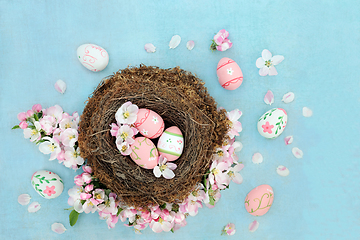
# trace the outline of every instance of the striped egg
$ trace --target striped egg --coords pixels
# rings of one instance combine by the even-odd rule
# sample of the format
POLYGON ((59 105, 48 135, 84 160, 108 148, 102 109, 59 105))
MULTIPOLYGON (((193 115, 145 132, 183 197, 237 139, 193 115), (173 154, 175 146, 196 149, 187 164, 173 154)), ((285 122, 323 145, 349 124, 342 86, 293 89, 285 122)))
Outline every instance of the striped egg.
POLYGON ((220 60, 217 66, 217 72, 218 80, 222 87, 228 90, 234 90, 238 88, 242 83, 243 79, 243 74, 238 64, 233 60, 225 57, 220 60))
POLYGON ((184 143, 184 139, 182 133, 178 127, 174 126, 167 128, 163 133, 159 139, 157 146, 159 153, 165 157, 168 161, 174 161, 178 159, 181 155, 183 151, 184 143))

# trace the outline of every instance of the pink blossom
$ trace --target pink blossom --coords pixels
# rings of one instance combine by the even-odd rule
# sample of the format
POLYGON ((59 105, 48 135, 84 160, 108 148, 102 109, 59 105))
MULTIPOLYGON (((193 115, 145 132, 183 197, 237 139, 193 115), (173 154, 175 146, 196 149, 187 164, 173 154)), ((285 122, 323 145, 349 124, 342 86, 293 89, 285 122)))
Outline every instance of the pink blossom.
POLYGON ((84 185, 84 179, 83 181, 82 175, 78 175, 74 177, 74 181, 77 186, 81 186, 84 185))
POLYGON ((78 139, 78 131, 72 128, 69 128, 60 134, 61 142, 66 146, 73 147, 77 141, 78 139))
POLYGON ((109 215, 111 216, 107 218, 106 221, 107 224, 109 229, 114 228, 116 223, 117 223, 119 218, 117 217, 119 216, 113 215, 109 215))
POLYGON ((229 35, 228 31, 227 31, 224 29, 220 30, 214 37, 214 40, 217 45, 221 45, 226 38, 227 40, 227 38, 229 35))
POLYGON ((28 110, 25 114, 26 118, 31 118, 29 117, 33 116, 34 112, 32 110, 28 110))
POLYGON ((263 125, 262 124, 263 131, 265 134, 266 132, 270 134, 272 133, 272 129, 274 126, 275 125, 270 125, 268 121, 263 125))
POLYGON ((113 123, 109 126, 111 126, 111 128, 110 132, 111 136, 115 136, 116 137, 118 133, 119 127, 116 123, 113 123))
POLYGON ((27 119, 25 112, 20 112, 17 116, 17 117, 19 120, 20 121, 26 121, 26 117, 27 119))
POLYGON ((42 110, 42 106, 39 104, 34 104, 32 107, 33 112, 38 113, 42 110))
POLYGON ((60 122, 62 118, 63 110, 59 105, 55 105, 55 106, 50 107, 44 110, 43 114, 46 115, 54 117, 56 121, 56 123, 59 123, 60 122))
POLYGON ((210 168, 210 173, 208 178, 211 185, 213 185, 216 183, 217 186, 223 189, 223 188, 227 187, 222 184, 228 185, 229 181, 229 177, 227 175, 224 171, 228 169, 228 167, 227 163, 222 162, 218 163, 217 161, 213 161, 213 162, 210 168))
POLYGON ((102 204, 98 205, 98 208, 101 212, 109 214, 116 215, 118 210, 116 204, 116 194, 114 193, 110 193, 108 198, 105 194, 104 200, 105 200, 102 204))
POLYGON ((130 146, 129 142, 124 142, 122 138, 121 137, 117 137, 115 142, 118 149, 122 155, 127 156, 125 155, 130 155, 132 151, 131 147, 130 146))
POLYGON ((83 171, 91 174, 92 172, 92 171, 91 167, 87 165, 83 165, 82 167, 83 171))
POLYGON ((228 133, 227 134, 231 139, 235 137, 235 136, 239 136, 239 132, 243 131, 242 130, 242 126, 240 122, 237 120, 242 116, 242 112, 237 109, 236 109, 229 112, 227 112, 226 115, 231 122, 230 127, 230 129, 228 133))
POLYGON ((84 190, 85 190, 85 192, 89 193, 90 192, 94 189, 94 185, 92 184, 90 184, 86 186, 84 190))
POLYGON ((240 171, 243 169, 244 165, 242 164, 237 164, 233 167, 229 168, 227 172, 226 172, 228 175, 230 179, 231 180, 236 183, 239 184, 241 184, 243 180, 243 179, 239 172, 240 171))
POLYGON ((230 40, 229 39, 225 39, 222 44, 221 44, 217 46, 216 47, 217 50, 220 51, 225 51, 232 47, 232 44, 230 40))
POLYGON ((56 119, 52 116, 46 116, 46 115, 41 118, 40 120, 41 128, 44 130, 47 135, 49 135, 54 132, 52 131, 55 129, 57 122, 56 124, 56 119))
POLYGON ((211 50, 225 51, 233 46, 231 42, 228 38, 229 34, 225 29, 222 29, 215 35, 213 41, 212 39, 212 43, 210 47, 211 50))
POLYGON ((89 184, 92 180, 92 178, 90 174, 85 172, 81 174, 82 179, 84 183, 89 184))
POLYGON ((92 196, 92 195, 88 193, 84 193, 84 192, 80 194, 80 198, 81 200, 85 200, 91 198, 92 196))
POLYGON ((72 128, 76 130, 78 129, 78 127, 75 121, 73 121, 72 117, 67 114, 63 114, 62 119, 59 124, 59 126, 62 132, 63 131, 64 131, 69 128, 72 128))
POLYGON ((115 114, 115 118, 117 122, 118 125, 123 124, 132 124, 136 122, 137 116, 138 110, 139 110, 137 105, 133 104, 129 101, 125 103, 124 103, 117 111, 115 114))
POLYGON ((93 192, 93 198, 90 200, 94 203, 93 204, 97 206, 98 205, 104 202, 105 196, 105 194, 104 190, 100 189, 95 189, 93 192))
POLYGON ((92 198, 88 198, 90 199, 87 199, 85 203, 83 205, 83 211, 87 214, 91 212, 93 213, 97 210, 97 206, 93 204, 92 200, 91 202, 92 198))
POLYGON ((233 223, 228 223, 230 224, 227 224, 224 228, 222 232, 224 232, 221 234, 234 235, 236 231, 235 226, 233 223))
POLYGON ((153 219, 150 223, 150 227, 155 233, 159 233, 163 231, 168 232, 171 230, 174 224, 175 223, 171 223, 164 220, 160 217, 157 219, 153 219))
POLYGON ((20 128, 22 129, 26 129, 28 127, 28 123, 25 121, 21 121, 19 125, 20 128))
POLYGON ((119 138, 121 138, 123 142, 126 142, 131 145, 132 144, 134 143, 134 139, 133 138, 134 136, 137 132, 137 131, 134 127, 135 131, 134 132, 133 128, 126 124, 124 124, 118 129, 116 137, 119 138), (136 133, 135 132, 136 130, 136 133))
POLYGON ((127 208, 120 212, 119 217, 120 215, 120 220, 123 222, 125 222, 128 217, 129 221, 129 222, 133 222, 135 221, 136 213, 137 215, 137 210, 132 207, 128 208, 127 208))
POLYGON ((44 154, 51 154, 49 160, 53 160, 56 159, 61 150, 59 143, 56 138, 45 137, 41 138, 46 141, 42 143, 39 146, 39 150, 44 154))

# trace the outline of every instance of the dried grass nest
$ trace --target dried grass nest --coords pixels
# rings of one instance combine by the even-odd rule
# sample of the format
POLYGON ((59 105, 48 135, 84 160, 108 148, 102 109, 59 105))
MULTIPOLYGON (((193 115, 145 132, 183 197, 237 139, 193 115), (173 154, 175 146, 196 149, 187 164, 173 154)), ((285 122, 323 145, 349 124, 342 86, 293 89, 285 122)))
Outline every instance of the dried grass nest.
POLYGON ((212 162, 212 155, 215 151, 226 139, 226 134, 231 123, 227 118, 224 110, 217 111, 217 105, 213 98, 209 95, 203 81, 192 74, 179 68, 165 69, 149 66, 141 65, 137 67, 130 67, 119 71, 113 75, 103 80, 89 98, 80 120, 78 141, 82 156, 93 169, 95 176, 108 188, 115 192, 127 206, 140 207, 144 208, 150 205, 168 203, 181 203, 205 176, 212 162), (121 155, 115 144, 115 138, 110 133, 110 124, 116 122, 115 115, 118 108, 128 100, 142 108, 148 108, 158 113, 163 119, 165 123, 165 128, 176 125, 182 131, 185 143, 183 152, 180 158, 173 163, 177 163, 176 176, 171 180, 155 177, 152 170, 142 168, 133 162, 130 157, 121 155))

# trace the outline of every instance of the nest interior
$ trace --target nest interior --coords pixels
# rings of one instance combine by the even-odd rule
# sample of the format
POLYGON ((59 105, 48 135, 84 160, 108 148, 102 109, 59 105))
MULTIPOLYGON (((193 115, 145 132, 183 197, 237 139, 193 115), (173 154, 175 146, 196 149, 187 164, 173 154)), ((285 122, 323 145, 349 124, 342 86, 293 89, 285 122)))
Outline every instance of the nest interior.
POLYGON ((95 176, 105 185, 119 196, 123 203, 129 206, 144 208, 150 205, 168 203, 181 203, 204 177, 212 162, 212 155, 217 147, 222 145, 231 122, 227 118, 224 110, 217 111, 217 105, 213 98, 209 95, 203 81, 192 74, 177 67, 172 69, 162 69, 155 67, 141 65, 137 67, 126 68, 103 80, 89 98, 80 120, 79 129, 79 146, 81 150, 81 155, 93 169, 95 176), (131 157, 121 155, 116 146, 115 139, 110 133, 110 124, 116 122, 115 114, 119 107, 128 100, 142 108, 151 109, 160 115, 165 123, 165 129, 171 126, 177 126, 182 131, 184 138, 184 149, 180 158, 174 162, 178 166, 174 171, 175 175, 173 179, 156 178, 152 170, 142 168, 132 161, 131 157))

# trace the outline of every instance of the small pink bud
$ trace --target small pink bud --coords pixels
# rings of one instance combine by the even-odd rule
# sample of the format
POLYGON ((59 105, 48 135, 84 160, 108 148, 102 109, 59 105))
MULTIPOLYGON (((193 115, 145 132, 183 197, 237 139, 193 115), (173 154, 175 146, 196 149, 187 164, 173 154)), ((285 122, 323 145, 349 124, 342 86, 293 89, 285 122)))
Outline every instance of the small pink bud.
POLYGON ((34 113, 32 110, 28 110, 25 114, 27 119, 28 118, 31 117, 34 113))
POLYGON ((25 121, 27 117, 26 116, 25 112, 22 112, 18 114, 17 117, 20 121, 25 121))
POLYGON ((38 113, 39 112, 42 110, 42 106, 40 104, 36 104, 34 105, 33 105, 32 109, 33 111, 38 113))
POLYGON ((22 121, 21 123, 20 121, 19 127, 22 129, 24 129, 28 127, 28 123, 24 121, 22 121))

